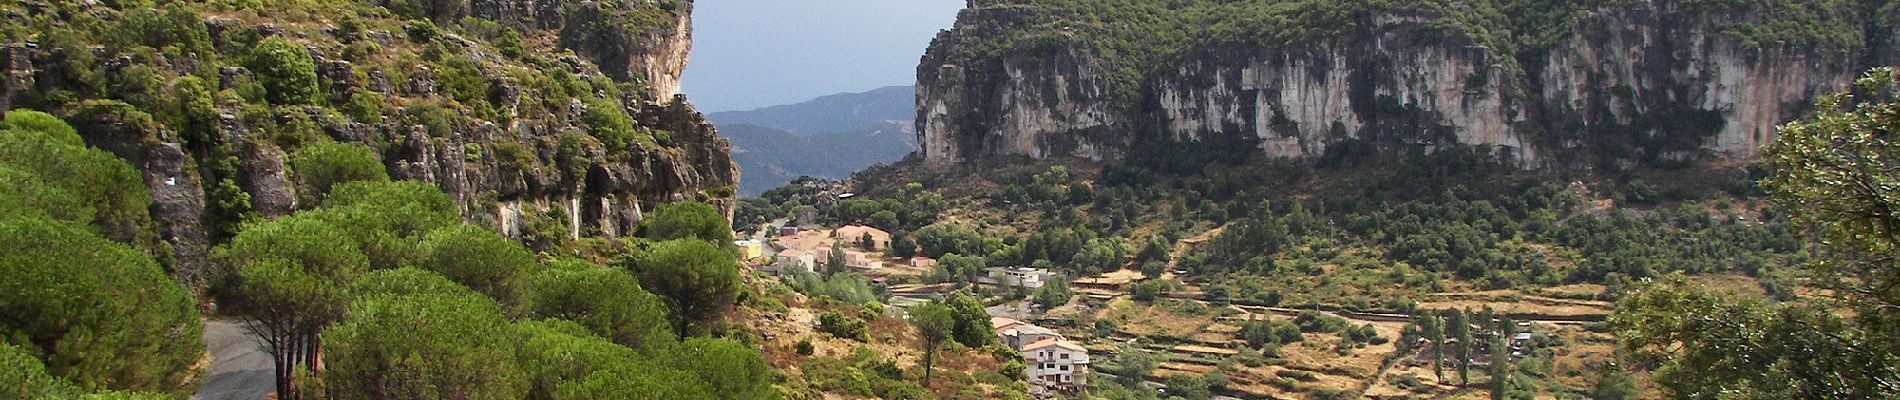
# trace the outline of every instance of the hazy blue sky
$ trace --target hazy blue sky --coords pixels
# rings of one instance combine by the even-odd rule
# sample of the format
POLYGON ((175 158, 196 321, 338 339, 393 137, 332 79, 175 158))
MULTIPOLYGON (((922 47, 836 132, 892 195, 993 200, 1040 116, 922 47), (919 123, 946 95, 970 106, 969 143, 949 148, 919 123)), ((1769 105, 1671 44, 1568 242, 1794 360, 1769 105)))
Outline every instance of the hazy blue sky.
POLYGON ((691 59, 683 80, 683 90, 703 112, 749 109, 796 102, 839 92, 859 92, 886 86, 915 84, 915 66, 934 34, 953 25, 956 13, 964 6, 965 0, 698 0, 694 6, 694 41, 691 59))

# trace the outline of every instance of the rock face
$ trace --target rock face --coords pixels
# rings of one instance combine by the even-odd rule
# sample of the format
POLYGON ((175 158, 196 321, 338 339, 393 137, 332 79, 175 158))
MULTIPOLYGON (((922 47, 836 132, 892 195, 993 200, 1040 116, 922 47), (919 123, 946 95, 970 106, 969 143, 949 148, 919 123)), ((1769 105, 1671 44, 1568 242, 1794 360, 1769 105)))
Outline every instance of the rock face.
POLYGON ((153 203, 150 211, 161 237, 171 248, 171 271, 179 281, 193 288, 202 288, 205 282, 204 267, 208 261, 210 242, 204 225, 205 193, 199 174, 189 165, 190 159, 175 135, 152 126, 134 123, 135 117, 129 117, 124 108, 102 107, 88 107, 68 118, 89 145, 105 150, 123 159, 140 171, 152 193, 153 203))
MULTIPOLYGON (((360 144, 379 153, 392 179, 431 182, 455 200, 467 220, 519 237, 548 237, 548 226, 560 226, 566 236, 630 234, 639 224, 644 206, 690 199, 712 203, 731 215, 739 175, 730 146, 679 92, 679 79, 690 49, 690 1, 466 0, 434 3, 432 19, 489 18, 522 32, 530 43, 559 43, 575 54, 551 50, 533 62, 504 56, 491 44, 447 33, 421 40, 400 31, 356 32, 349 40, 374 42, 381 49, 447 48, 467 59, 471 67, 376 64, 352 56, 334 37, 289 31, 267 23, 207 18, 212 37, 238 30, 304 38, 324 98, 313 105, 238 107, 221 103, 191 117, 154 118, 174 110, 140 106, 153 96, 128 102, 109 91, 89 90, 72 70, 103 68, 102 76, 119 76, 128 68, 162 65, 178 76, 199 71, 195 55, 138 59, 127 56, 101 57, 99 63, 73 61, 86 55, 108 55, 109 48, 0 43, 0 111, 11 105, 43 109, 68 119, 89 143, 123 158, 142 172, 156 202, 151 211, 158 235, 173 253, 167 263, 191 288, 203 289, 208 251, 240 217, 277 217, 316 206, 300 202, 290 161, 298 146, 323 140, 360 144), (564 88, 548 81, 521 82, 554 74, 557 69, 574 85, 602 85, 556 97, 549 92, 564 88), (361 98, 381 109, 343 111, 361 98), (466 87, 485 83, 472 97, 466 87), (625 108, 604 113, 589 107, 625 108), (48 95, 77 92, 82 97, 48 95)), ((206 89, 231 93, 254 87, 261 74, 228 63, 208 70, 218 73, 206 89)))
MULTIPOLYGON (((692 0, 669 0, 653 6, 658 12, 640 13, 646 1, 466 0, 469 14, 481 18, 508 23, 522 29, 538 29, 558 32, 560 45, 586 58, 615 79, 644 82, 650 89, 649 98, 661 100, 670 99, 681 92, 681 78, 690 54, 692 0)), ((466 15, 450 14, 435 16, 438 21, 446 17, 457 19, 466 15)))
MULTIPOLYGON (((1871 44, 1822 49, 1748 44, 1723 31, 1732 15, 1709 11, 1693 12, 1660 0, 1583 11, 1547 51, 1501 56, 1435 15, 1373 12, 1355 17, 1354 27, 1316 41, 1276 46, 1223 44, 1192 48, 1144 75, 1137 98, 1120 100, 1109 89, 1111 80, 1089 46, 1073 43, 988 57, 960 57, 972 43, 1029 19, 1034 8, 1004 1, 973 1, 954 29, 940 34, 919 68, 917 131, 925 162, 941 166, 994 156, 1124 158, 1136 142, 1178 143, 1212 141, 1254 144, 1259 152, 1276 157, 1314 157, 1343 142, 1485 145, 1524 168, 1589 168, 1601 160, 1622 164, 1716 156, 1749 160, 1774 137, 1775 126, 1800 115, 1815 96, 1843 89, 1872 60, 1892 59, 1882 40, 1866 39, 1871 44)), ((1891 35, 1892 27, 1870 27, 1871 36, 1891 35)))

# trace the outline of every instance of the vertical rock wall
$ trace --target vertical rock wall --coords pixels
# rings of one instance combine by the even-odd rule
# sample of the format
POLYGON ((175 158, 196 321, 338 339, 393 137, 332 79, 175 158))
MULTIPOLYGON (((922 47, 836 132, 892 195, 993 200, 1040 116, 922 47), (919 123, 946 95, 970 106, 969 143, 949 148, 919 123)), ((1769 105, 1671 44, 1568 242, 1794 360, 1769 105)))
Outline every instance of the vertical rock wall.
MULTIPOLYGON (((1814 97, 1843 89, 1872 60, 1894 59, 1881 47, 1808 48, 1744 44, 1722 28, 1737 16, 1718 12, 1691 12, 1667 2, 1636 2, 1582 12, 1556 44, 1535 57, 1501 56, 1432 15, 1372 13, 1358 17, 1363 22, 1323 40, 1281 45, 1222 45, 1191 50, 1146 76, 1141 99, 1119 103, 1108 94, 1092 52, 1073 48, 1053 52, 1038 48, 971 58, 970 41, 1018 28, 1028 10, 1003 2, 972 2, 955 29, 939 35, 918 70, 919 150, 931 164, 943 165, 992 156, 1119 158, 1131 143, 1241 138, 1258 145, 1257 151, 1273 157, 1311 157, 1342 141, 1435 145, 1450 144, 1487 145, 1524 168, 1585 167, 1596 160, 1613 159, 1623 163, 1715 157, 1749 159, 1774 138, 1774 127, 1803 113, 1814 97)), ((1888 26, 1870 35, 1892 35, 1888 26)))

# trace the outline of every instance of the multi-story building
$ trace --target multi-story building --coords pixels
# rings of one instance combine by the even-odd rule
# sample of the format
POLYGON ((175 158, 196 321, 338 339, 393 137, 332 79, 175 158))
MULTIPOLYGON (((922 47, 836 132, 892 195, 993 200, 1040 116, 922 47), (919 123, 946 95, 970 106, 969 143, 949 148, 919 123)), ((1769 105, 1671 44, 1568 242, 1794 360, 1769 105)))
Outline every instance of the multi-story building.
POLYGON ((1089 375, 1090 357, 1086 349, 1070 341, 1060 334, 1050 329, 1008 318, 992 317, 992 324, 996 329, 998 341, 1015 349, 1024 356, 1026 366, 1025 371, 1029 383, 1039 387, 1059 389, 1073 389, 1085 386, 1089 375))
POLYGON ((1059 388, 1074 387, 1084 387, 1089 373, 1090 358, 1086 349, 1064 338, 1057 337, 1042 340, 1023 346, 1020 350, 1024 355, 1027 366, 1025 370, 1029 383, 1059 388))

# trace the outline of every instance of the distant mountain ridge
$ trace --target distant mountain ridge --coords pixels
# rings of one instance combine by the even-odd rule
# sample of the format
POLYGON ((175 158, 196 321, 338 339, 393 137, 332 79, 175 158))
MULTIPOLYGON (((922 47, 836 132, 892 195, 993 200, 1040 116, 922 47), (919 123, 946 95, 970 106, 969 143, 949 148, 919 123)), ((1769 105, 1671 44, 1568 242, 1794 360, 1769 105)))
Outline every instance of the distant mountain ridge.
POLYGON ((858 93, 834 94, 795 104, 768 107, 754 110, 713 113, 707 117, 732 144, 735 161, 742 170, 739 192, 741 196, 755 196, 771 188, 783 185, 800 176, 809 176, 842 179, 859 170, 880 163, 894 163, 916 150, 914 123, 914 86, 894 86, 858 93))
POLYGON ((891 86, 863 92, 833 94, 794 104, 773 106, 746 111, 729 111, 708 114, 708 119, 718 125, 746 124, 779 129, 800 136, 812 136, 860 129, 869 125, 893 121, 912 122, 915 118, 915 86, 891 86))

